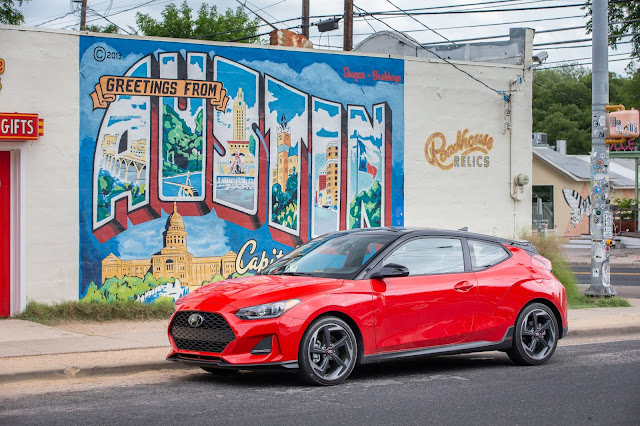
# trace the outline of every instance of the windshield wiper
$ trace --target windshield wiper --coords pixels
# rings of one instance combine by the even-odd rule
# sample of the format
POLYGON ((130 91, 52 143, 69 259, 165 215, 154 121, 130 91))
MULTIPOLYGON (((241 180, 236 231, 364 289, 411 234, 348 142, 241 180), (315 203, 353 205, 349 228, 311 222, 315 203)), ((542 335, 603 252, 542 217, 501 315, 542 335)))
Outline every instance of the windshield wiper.
POLYGON ((273 275, 281 275, 300 276, 315 276, 315 274, 307 272, 299 272, 287 271, 283 271, 273 275))

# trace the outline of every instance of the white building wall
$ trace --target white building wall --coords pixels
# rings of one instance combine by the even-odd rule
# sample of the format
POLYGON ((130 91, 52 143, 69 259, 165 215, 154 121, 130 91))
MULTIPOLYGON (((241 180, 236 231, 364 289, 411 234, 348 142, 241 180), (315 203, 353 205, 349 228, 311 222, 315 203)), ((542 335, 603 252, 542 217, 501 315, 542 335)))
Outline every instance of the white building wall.
MULTIPOLYGON (((531 226, 531 185, 526 185, 515 201, 511 195, 512 179, 520 173, 531 177, 531 82, 530 59, 523 66, 458 63, 460 67, 492 88, 503 91, 513 90, 509 104, 498 94, 448 64, 426 59, 412 58, 405 60, 404 174, 404 225, 409 226, 456 228, 468 226, 470 231, 502 236, 515 236, 531 226), (487 154, 473 153, 489 159, 489 167, 453 167, 447 170, 428 164, 425 155, 425 141, 435 132, 441 132, 449 145, 455 144, 457 131, 469 130, 469 135, 485 134, 493 138, 493 147, 487 154), (505 106, 510 106, 510 117, 505 117, 505 106)), ((6 62, 0 95, 0 111, 38 113, 45 121, 45 135, 36 141, 0 143, 0 149, 18 149, 22 169, 20 222, 23 226, 21 246, 22 278, 27 300, 46 302, 78 299, 79 265, 79 220, 91 221, 89 217, 79 218, 78 172, 79 168, 79 43, 76 34, 51 31, 21 31, 13 27, 0 26, 0 55, 6 62)), ((442 162, 448 165, 461 150, 442 162)), ((526 58, 530 58, 531 46, 528 42, 526 58)))
MULTIPOLYGON (((506 92, 513 88, 510 105, 499 94, 455 68, 451 64, 414 59, 406 59, 405 67, 405 226, 413 226, 455 229, 467 226, 470 231, 508 237, 518 236, 523 230, 529 230, 531 222, 531 185, 527 184, 514 201, 511 195, 512 178, 521 173, 531 178, 531 72, 520 66, 511 65, 461 64, 456 65, 493 89, 506 92), (466 129, 469 135, 487 135, 493 139, 493 146, 486 154, 478 151, 468 154, 473 157, 482 156, 482 167, 462 166, 461 158, 466 149, 454 149, 450 157, 438 159, 445 169, 458 157, 459 165, 446 170, 438 166, 429 164, 425 156, 425 146, 429 137, 437 131, 443 134, 449 147, 456 144, 457 133, 466 129), (510 119, 504 114, 507 107, 511 109, 510 119), (488 157, 489 165, 485 168, 484 157, 488 157)), ((440 148, 443 140, 438 137, 435 146, 440 148)))
POLYGON ((78 203, 78 129, 79 123, 78 104, 78 37, 66 33, 6 30, 0 29, 0 56, 5 62, 5 72, 1 75, 0 112, 37 113, 44 121, 44 135, 39 140, 20 142, 0 142, 0 149, 12 148, 20 151, 21 164, 24 168, 18 190, 25 199, 19 213, 25 241, 20 242, 23 247, 22 271, 12 275, 15 279, 23 275, 26 289, 26 299, 44 302, 77 299, 78 287, 79 208, 78 203))

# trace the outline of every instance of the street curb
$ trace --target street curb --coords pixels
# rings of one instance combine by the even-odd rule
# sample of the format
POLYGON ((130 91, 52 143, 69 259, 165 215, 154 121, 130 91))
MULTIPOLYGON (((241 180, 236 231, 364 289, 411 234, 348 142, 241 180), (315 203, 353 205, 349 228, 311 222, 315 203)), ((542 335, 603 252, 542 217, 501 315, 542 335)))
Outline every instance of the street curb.
MULTIPOLYGON (((23 372, 11 374, 0 374, 0 384, 20 382, 30 380, 52 380, 104 376, 126 375, 155 370, 192 370, 197 368, 192 365, 165 361, 154 361, 145 363, 125 365, 121 366, 98 366, 81 368, 79 367, 69 367, 62 369, 57 369, 23 372)), ((640 334, 640 325, 632 325, 630 326, 616 327, 582 330, 569 330, 569 334, 561 340, 566 341, 571 341, 575 339, 594 337, 601 337, 605 336, 609 337, 630 335, 635 334, 640 334)))
POLYGON ((608 337, 629 335, 632 334, 640 334, 640 325, 633 325, 629 326, 615 327, 592 329, 588 330, 573 330, 569 329, 568 335, 561 340, 572 340, 572 338, 599 337, 608 336, 608 337))
POLYGON ((69 367, 62 369, 58 369, 34 371, 23 372, 11 374, 0 374, 0 384, 25 381, 28 380, 41 380, 64 379, 100 376, 125 375, 154 370, 167 370, 194 369, 194 366, 186 364, 164 361, 162 362, 153 362, 120 366, 98 366, 81 368, 79 367, 69 367))

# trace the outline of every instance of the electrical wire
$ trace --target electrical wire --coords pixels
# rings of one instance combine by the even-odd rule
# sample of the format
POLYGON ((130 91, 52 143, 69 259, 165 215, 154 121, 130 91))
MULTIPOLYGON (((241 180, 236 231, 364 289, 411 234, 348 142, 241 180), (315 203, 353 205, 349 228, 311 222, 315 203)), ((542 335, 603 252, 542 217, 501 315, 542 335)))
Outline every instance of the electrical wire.
POLYGON ((390 0, 386 0, 387 2, 396 8, 401 11, 407 16, 416 22, 420 24, 437 35, 451 43, 455 45, 455 42, 453 42, 443 35, 432 29, 427 26, 427 25, 420 21, 416 18, 399 7, 390 0))
POLYGON ((584 102, 591 103, 591 100, 584 99, 564 92, 560 91, 556 89, 552 89, 539 83, 534 80, 533 84, 543 88, 552 92, 560 94, 564 96, 568 97, 584 102))
MULTIPOLYGON (((591 62, 586 62, 584 63, 579 63, 571 64, 571 63, 563 65, 558 65, 550 67, 542 67, 535 69, 538 70, 542 70, 553 69, 570 67, 581 66, 590 65, 593 63, 591 62)), ((635 59, 630 57, 628 58, 622 58, 610 60, 607 62, 611 62, 626 61, 633 60, 635 59)))
MULTIPOLYGON (((462 69, 453 63, 427 48, 419 44, 418 44, 421 48, 429 52, 441 60, 450 65, 457 70, 461 72, 484 86, 490 90, 500 95, 506 101, 510 100, 511 94, 507 95, 505 91, 498 90, 493 88, 486 83, 479 79, 474 76, 468 72, 462 69)), ((407 38, 407 36, 387 23, 381 20, 374 16, 371 16, 376 20, 382 23, 393 31, 407 38)), ((364 12, 369 15, 370 15, 367 11, 354 4, 352 0, 346 0, 359 10, 364 12)))

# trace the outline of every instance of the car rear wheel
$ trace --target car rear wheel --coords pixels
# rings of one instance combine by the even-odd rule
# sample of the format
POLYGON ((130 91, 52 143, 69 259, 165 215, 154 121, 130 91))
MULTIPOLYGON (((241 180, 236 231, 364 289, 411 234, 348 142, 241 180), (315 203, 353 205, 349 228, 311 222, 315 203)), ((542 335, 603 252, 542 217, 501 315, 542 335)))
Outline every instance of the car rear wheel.
POLYGON ((321 385, 335 385, 341 383, 350 375, 356 363, 358 347, 354 333, 346 322, 337 317, 330 316, 319 318, 310 325, 303 336, 299 351, 299 373, 304 380, 312 384, 321 385))
POLYGON ((515 324, 515 333, 512 346, 507 352, 508 356, 516 363, 522 365, 539 365, 545 363, 553 354, 556 348, 559 334, 557 322, 554 314, 546 305, 539 303, 535 303, 525 307, 521 312, 518 317, 515 324))

